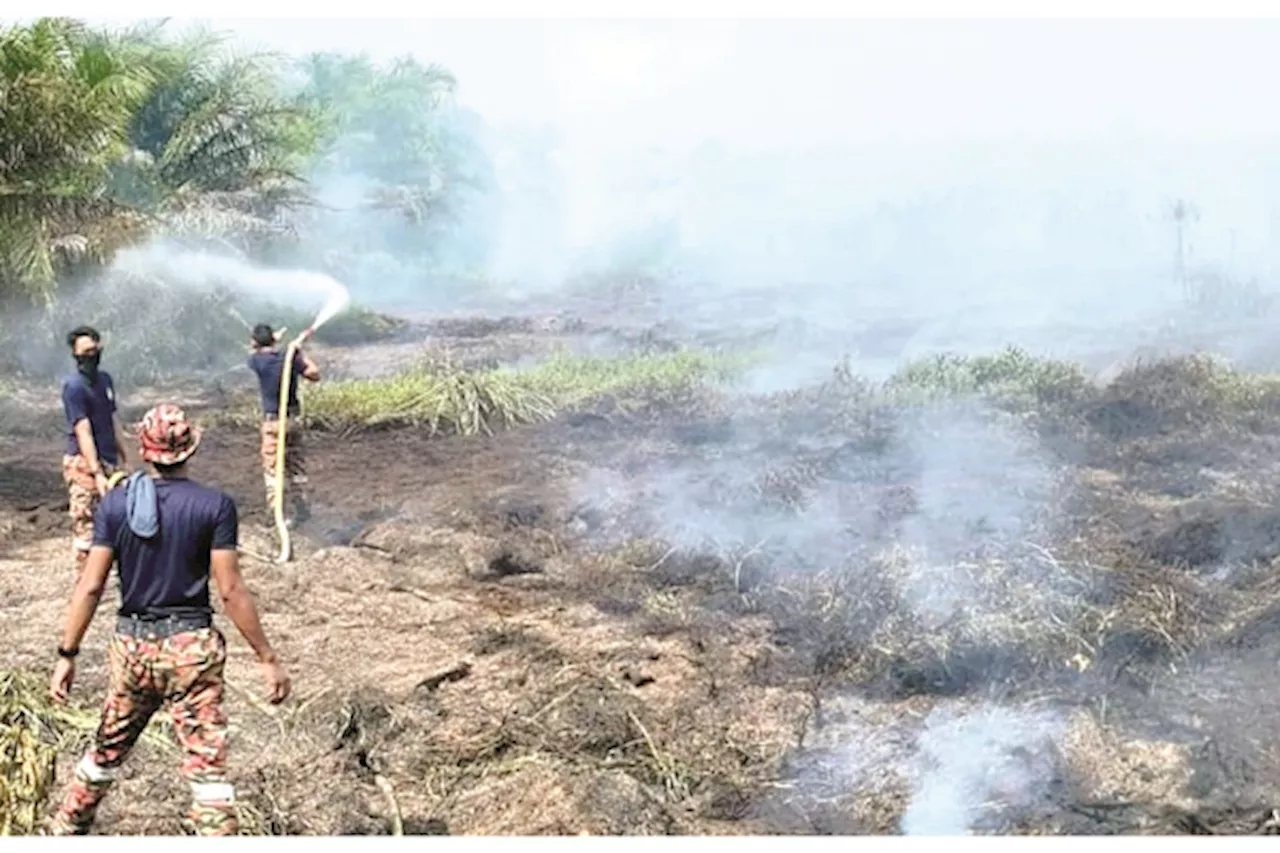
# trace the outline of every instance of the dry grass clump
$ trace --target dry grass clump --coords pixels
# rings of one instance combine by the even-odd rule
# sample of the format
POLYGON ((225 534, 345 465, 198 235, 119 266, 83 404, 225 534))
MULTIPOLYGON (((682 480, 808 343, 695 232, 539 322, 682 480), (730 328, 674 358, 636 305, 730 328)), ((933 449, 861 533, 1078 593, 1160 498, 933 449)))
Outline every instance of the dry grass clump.
MULTIPOLYGON (((43 674, 0 669, 0 835, 31 834, 42 824, 42 815, 54 778, 54 763, 60 751, 75 748, 96 729, 99 719, 98 712, 69 706, 58 706, 49 701, 47 680, 43 674)), ((169 746, 170 742, 157 732, 153 725, 143 736, 144 741, 154 746, 169 746)))
POLYGON ((559 354, 528 369, 502 368, 467 372, 449 363, 425 363, 412 370, 391 377, 327 383, 308 390, 304 406, 307 419, 318 428, 341 431, 394 426, 427 427, 432 433, 493 434, 496 429, 549 420, 561 411, 572 410, 604 397, 680 399, 707 383, 721 380, 734 373, 739 361, 697 350, 613 358, 559 354))
POLYGON ((1232 368, 1222 359, 1207 354, 1198 354, 1135 364, 1118 375, 1101 394, 1101 406, 1094 416, 1095 425, 1114 438, 1127 438, 1135 435, 1181 428, 1210 426, 1238 420, 1243 416, 1280 413, 1280 376, 1251 373, 1232 368))
POLYGON ((0 835, 32 834, 41 823, 41 812, 54 778, 54 764, 60 747, 64 744, 69 721, 65 717, 66 712, 53 706, 47 699, 47 686, 42 679, 28 673, 8 671, 0 675, 0 835))
POLYGON ((1118 732, 1104 728, 1093 714, 1079 709, 1071 716, 1061 744, 1063 756, 1082 801, 1107 803, 1120 802, 1193 808, 1188 789, 1192 774, 1188 745, 1169 742, 1122 738, 1118 732))
POLYGON ((1178 661, 1207 638, 1220 608, 1200 584, 1173 571, 1117 566, 1108 568, 1058 558, 1046 550, 1033 547, 1022 552, 937 563, 918 550, 895 546, 852 569, 793 576, 755 594, 785 629, 800 634, 811 645, 817 673, 869 681, 888 676, 905 693, 947 693, 963 691, 978 683, 1026 678, 1072 669, 1083 673, 1104 659, 1126 664, 1137 658, 1149 662, 1178 661))
POLYGON ((883 666, 915 662, 926 663, 971 660, 972 667, 998 666, 1003 659, 1034 669, 1085 668, 1096 656, 1110 624, 1110 613, 1089 602, 1089 594, 1098 581, 1091 567, 1060 562, 1046 551, 935 564, 918 550, 896 547, 877 556, 864 571, 886 586, 894 602, 881 611, 868 637, 869 662, 883 666))
POLYGON ((495 428, 548 420, 555 415, 554 404, 548 397, 528 388, 515 374, 501 371, 468 372, 449 365, 425 367, 389 378, 329 383, 310 390, 306 402, 306 417, 317 428, 340 431, 393 426, 427 427, 431 433, 454 432, 465 435, 493 434, 495 428))

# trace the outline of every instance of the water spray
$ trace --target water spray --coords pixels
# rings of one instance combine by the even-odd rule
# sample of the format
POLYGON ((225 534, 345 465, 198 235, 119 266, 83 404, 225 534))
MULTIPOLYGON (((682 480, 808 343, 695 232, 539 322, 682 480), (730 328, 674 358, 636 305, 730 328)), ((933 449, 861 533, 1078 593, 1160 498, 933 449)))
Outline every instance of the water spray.
MULTIPOLYGON (((147 247, 124 250, 117 255, 113 266, 124 273, 158 279, 167 283, 199 288, 227 286, 246 294, 269 299, 284 295, 290 300, 300 296, 319 297, 321 305, 314 322, 287 346, 281 380, 278 418, 279 428, 273 499, 273 511, 281 545, 278 562, 285 562, 291 558, 291 542, 284 518, 283 503, 284 469, 288 419, 287 405, 292 377, 292 364, 300 345, 349 304, 349 293, 341 283, 328 275, 304 270, 273 269, 256 266, 240 258, 184 249, 156 242, 147 247)), ((253 328, 240 313, 231 306, 229 314, 248 329, 253 328)), ((277 332, 277 339, 282 338, 286 329, 277 332)))
POLYGON ((289 561, 292 556, 290 533, 285 522, 283 505, 287 431, 288 427, 288 402, 293 370, 292 365, 298 349, 303 342, 309 338, 324 324, 345 308, 349 301, 347 289, 333 279, 328 279, 335 285, 330 296, 320 310, 312 324, 287 345, 282 366, 277 420, 278 430, 276 453, 273 510, 277 529, 280 540, 280 552, 276 562, 281 563, 289 561))

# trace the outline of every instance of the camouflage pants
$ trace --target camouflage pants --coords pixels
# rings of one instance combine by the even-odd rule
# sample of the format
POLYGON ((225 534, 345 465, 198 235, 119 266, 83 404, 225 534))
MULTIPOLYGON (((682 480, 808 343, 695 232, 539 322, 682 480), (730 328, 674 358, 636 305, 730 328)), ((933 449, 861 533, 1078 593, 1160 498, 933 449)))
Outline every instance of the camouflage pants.
POLYGON ((234 788, 226 781, 227 721, 222 706, 226 649, 224 636, 212 627, 159 639, 140 639, 123 635, 114 636, 109 647, 110 680, 105 707, 93 743, 76 768, 75 773, 49 831, 55 835, 84 835, 91 828, 99 805, 112 786, 119 769, 155 713, 165 704, 169 705, 176 737, 184 753, 180 772, 192 788, 193 800, 185 828, 200 835, 233 835, 239 831, 234 809, 234 788))
MULTIPOLYGON (((285 499, 290 503, 293 514, 298 521, 304 520, 307 511, 306 494, 307 479, 305 452, 301 423, 295 418, 290 417, 287 421, 285 444, 285 499)), ((279 420, 269 419, 263 421, 261 427, 261 457, 267 506, 274 508, 276 480, 276 458, 279 445, 279 420)))
MULTIPOLYGON (((80 454, 64 456, 62 470, 63 478, 68 490, 72 540, 77 580, 85 563, 92 544, 94 515, 100 500, 94 476, 90 471, 87 460, 80 454)), ((101 469, 109 478, 115 469, 109 463, 100 460, 101 469)))

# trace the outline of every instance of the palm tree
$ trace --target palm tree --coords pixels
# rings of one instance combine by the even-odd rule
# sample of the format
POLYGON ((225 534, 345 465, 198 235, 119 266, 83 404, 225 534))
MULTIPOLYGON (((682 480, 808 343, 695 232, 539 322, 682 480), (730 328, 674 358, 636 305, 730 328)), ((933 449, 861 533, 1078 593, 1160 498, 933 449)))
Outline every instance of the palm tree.
POLYGON ((484 181, 488 164, 451 103, 456 81, 445 69, 404 58, 381 68, 365 56, 314 55, 300 65, 285 66, 270 54, 232 55, 219 36, 202 31, 169 38, 164 20, 114 32, 97 31, 71 19, 49 18, 0 30, 0 300, 13 295, 50 301, 60 274, 108 261, 116 248, 152 234, 211 239, 257 253, 278 245, 288 253, 300 207, 311 204, 309 178, 351 177, 365 189, 361 210, 385 219, 377 228, 351 229, 348 222, 328 223, 343 239, 324 248, 404 252, 425 258, 454 218, 466 191, 484 181), (290 88, 281 72, 298 71, 301 85, 290 88), (383 245, 359 247, 362 234, 383 245))
POLYGON ((151 80, 147 67, 130 63, 115 40, 69 19, 46 18, 26 27, 9 27, 0 32, 0 205, 0 296, 15 293, 41 299, 49 299, 60 267, 86 257, 98 258, 138 228, 138 220, 112 201, 107 192, 110 165, 125 150, 125 132, 131 112, 144 95, 151 80))
POLYGON ((379 216, 379 227, 356 229, 351 235, 357 242, 344 241, 349 251, 388 250, 400 255, 428 256, 439 242, 442 232, 457 216, 465 192, 480 185, 478 176, 486 173, 483 153, 474 144, 472 128, 461 124, 453 100, 456 84, 454 76, 443 67, 402 57, 381 68, 366 55, 348 56, 321 52, 307 57, 298 67, 304 81, 297 99, 322 116, 326 132, 315 172, 318 182, 337 176, 364 188, 357 212, 379 216), (373 246, 358 241, 376 235, 373 246))
POLYGON ((279 235, 289 230, 279 214, 308 200, 302 170, 318 139, 316 119, 308 110, 283 98, 276 57, 266 54, 235 56, 224 54, 220 37, 200 31, 177 42, 158 42, 152 46, 150 63, 156 70, 156 82, 128 126, 132 156, 117 169, 115 190, 159 217, 166 232, 189 236, 253 238, 279 235))

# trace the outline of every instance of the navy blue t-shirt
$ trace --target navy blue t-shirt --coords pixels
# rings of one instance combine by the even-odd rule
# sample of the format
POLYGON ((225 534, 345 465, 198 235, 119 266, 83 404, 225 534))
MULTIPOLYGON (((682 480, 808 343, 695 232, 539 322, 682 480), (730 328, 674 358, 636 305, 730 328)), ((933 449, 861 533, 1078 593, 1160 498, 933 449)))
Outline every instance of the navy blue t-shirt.
POLYGON ((212 613, 208 588, 212 550, 236 550, 238 538, 238 513, 233 499, 219 490, 184 479, 156 479, 155 483, 158 503, 159 531, 151 540, 136 536, 128 526, 126 488, 116 488, 105 495, 95 516, 93 545, 113 548, 119 574, 121 598, 119 612, 123 616, 186 616, 212 613))
POLYGON ((113 466, 119 462, 112 417, 116 411, 115 393, 111 375, 100 370, 92 386, 85 377, 78 372, 64 378, 61 389, 61 396, 67 423, 67 455, 76 455, 80 453, 79 443, 75 435, 74 424, 88 417, 99 458, 113 466))
MULTIPOLYGON (((282 368, 285 356, 281 352, 269 350, 261 350, 250 356, 248 366, 258 376, 262 409, 265 416, 279 417, 279 397, 282 378, 282 368)), ((288 415, 297 415, 300 411, 297 391, 300 378, 304 370, 304 363, 300 352, 295 351, 288 403, 288 415)))

